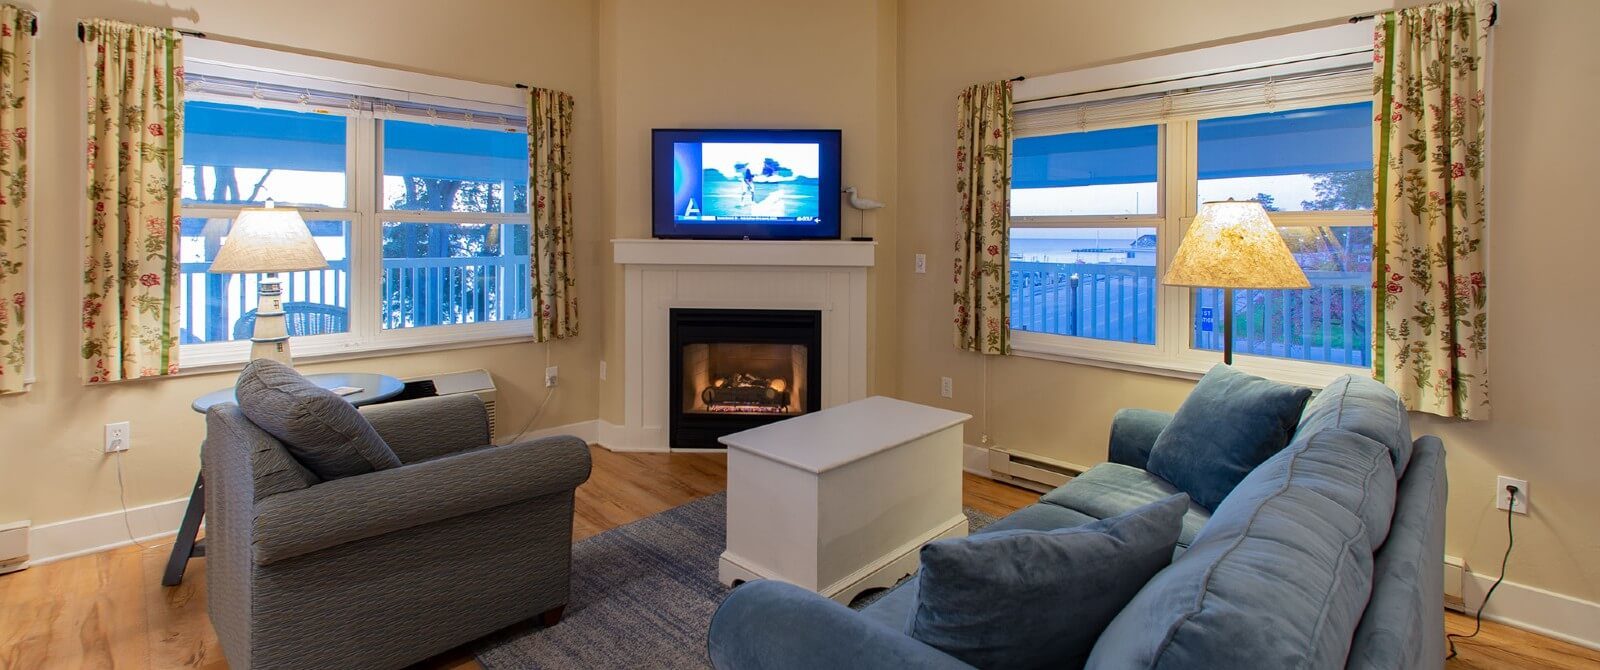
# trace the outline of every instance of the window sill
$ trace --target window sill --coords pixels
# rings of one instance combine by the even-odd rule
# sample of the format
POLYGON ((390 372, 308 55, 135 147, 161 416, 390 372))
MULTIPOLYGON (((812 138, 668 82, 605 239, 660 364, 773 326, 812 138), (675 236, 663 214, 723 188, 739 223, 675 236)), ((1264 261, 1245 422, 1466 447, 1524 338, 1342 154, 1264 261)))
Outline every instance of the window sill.
MULTIPOLYGON (((328 350, 299 353, 294 356, 295 364, 336 362, 398 356, 415 353, 447 351, 536 342, 536 337, 531 334, 500 334, 496 333, 468 339, 457 339, 450 341, 418 342, 401 342, 370 345, 357 349, 328 350)), ((214 354, 200 364, 182 366, 177 377, 240 371, 248 362, 248 348, 222 359, 214 354)), ((180 352, 180 361, 184 358, 180 352)))
MULTIPOLYGON (((1062 337, 1027 334, 1020 339, 1014 331, 1012 354, 1018 357, 1103 368, 1156 376, 1196 381, 1222 360, 1220 352, 1196 352, 1175 356, 1164 356, 1153 345, 1149 354, 1132 354, 1122 351, 1091 355, 1080 348, 1052 343, 1050 339, 1071 340, 1062 337)), ((1362 374, 1366 369, 1266 358, 1235 353, 1234 367, 1241 371, 1283 383, 1319 389, 1346 374, 1362 374)))

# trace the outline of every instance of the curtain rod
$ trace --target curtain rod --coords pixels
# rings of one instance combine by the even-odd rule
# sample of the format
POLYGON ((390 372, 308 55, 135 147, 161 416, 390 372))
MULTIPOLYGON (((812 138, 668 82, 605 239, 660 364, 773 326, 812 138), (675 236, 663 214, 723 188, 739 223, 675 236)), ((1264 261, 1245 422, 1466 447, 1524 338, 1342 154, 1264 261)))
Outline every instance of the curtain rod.
MULTIPOLYGON (((1082 91, 1013 101, 1014 104, 1028 103, 1074 97, 1078 96, 1185 81, 1190 79, 1203 78, 1224 74, 1231 74, 1255 70, 1343 57, 1356 53, 1370 52, 1370 48, 1347 52, 1309 57, 1300 59, 1214 72, 1177 77, 1161 80, 1138 83, 1087 91, 1082 91)), ((1024 77, 1017 77, 1010 81, 1023 81, 1024 77)))
MULTIPOLYGON (((208 37, 205 33, 196 31, 174 28, 172 29, 182 35, 190 37, 203 38, 208 37)), ((80 42, 84 40, 85 36, 85 25, 81 20, 77 25, 77 35, 80 42)))
MULTIPOLYGON (((1014 104, 1043 101, 1118 90, 1143 86, 1175 82, 1198 77, 1241 72, 1268 66, 1259 66, 1234 70, 1182 77, 1153 82, 1088 91, 1084 91, 1022 100, 1014 100, 1014 104)), ((1328 56, 1321 56, 1273 64, 1278 65, 1292 64, 1342 56, 1371 50, 1370 48, 1361 50, 1328 56)), ((1347 22, 1351 24, 1374 19, 1376 15, 1371 14, 1350 17, 1347 22)), ((1494 27, 1498 18, 1498 3, 1492 3, 1489 25, 1494 27)), ((1028 79, 1023 75, 1019 75, 1007 80, 1011 82, 1019 82, 1028 79)))
MULTIPOLYGON (((1360 15, 1351 17, 1347 23, 1354 24, 1375 19, 1376 14, 1370 14, 1366 15, 1360 15)), ((1491 14, 1489 18, 1489 25, 1493 26, 1497 23, 1498 15, 1498 3, 1491 3, 1491 14)))

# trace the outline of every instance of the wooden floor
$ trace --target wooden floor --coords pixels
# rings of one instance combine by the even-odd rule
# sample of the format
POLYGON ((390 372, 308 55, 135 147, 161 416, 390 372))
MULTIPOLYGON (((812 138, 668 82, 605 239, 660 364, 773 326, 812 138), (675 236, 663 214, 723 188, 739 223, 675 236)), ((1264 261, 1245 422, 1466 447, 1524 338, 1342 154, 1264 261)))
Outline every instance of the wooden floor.
MULTIPOLYGON (((0 669, 71 668, 226 668, 204 610, 204 560, 194 561, 182 586, 164 589, 159 583, 169 544, 146 548, 130 547, 36 567, 0 578, 0 669)), ((577 493, 574 535, 578 540, 724 489, 725 457, 719 454, 619 454, 595 447, 593 476, 577 493)), ((1486 623, 1478 638, 1459 642, 1460 657, 1446 665, 1453 669, 1504 668, 1600 668, 1600 653, 1493 623, 1486 623)), ((1037 494, 967 474, 964 484, 965 504, 997 517, 1035 501, 1037 494)), ((419 665, 425 668, 479 668, 469 653, 457 650, 419 665)), ((1472 621, 1450 612, 1445 623, 1450 632, 1470 632, 1472 621)))

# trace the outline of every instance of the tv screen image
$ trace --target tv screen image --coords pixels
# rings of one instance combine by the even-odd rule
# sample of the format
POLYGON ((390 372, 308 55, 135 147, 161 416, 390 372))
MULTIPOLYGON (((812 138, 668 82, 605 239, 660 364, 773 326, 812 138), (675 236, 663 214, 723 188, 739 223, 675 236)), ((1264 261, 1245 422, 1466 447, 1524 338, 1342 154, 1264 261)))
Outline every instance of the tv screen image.
POLYGON ((655 134, 655 233, 657 237, 781 239, 837 239, 839 235, 839 131, 657 130, 655 134))
POLYGON ((820 150, 817 144, 674 142, 674 215, 678 222, 741 220, 810 224, 819 220, 820 150))

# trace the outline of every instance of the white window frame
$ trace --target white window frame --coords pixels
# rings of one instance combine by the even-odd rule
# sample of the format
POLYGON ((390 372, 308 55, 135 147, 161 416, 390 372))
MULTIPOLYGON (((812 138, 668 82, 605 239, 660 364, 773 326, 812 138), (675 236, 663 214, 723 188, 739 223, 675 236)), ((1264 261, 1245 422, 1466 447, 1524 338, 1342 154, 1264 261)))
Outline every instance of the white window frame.
MULTIPOLYGON (((1019 98, 1069 95, 1073 101, 1113 99, 1134 90, 1143 93, 1204 85, 1217 85, 1262 78, 1262 73, 1289 75, 1370 61, 1370 30, 1360 26, 1335 27, 1136 61, 1019 82, 1014 93, 1019 98), (1115 92, 1075 95, 1071 91, 1101 91, 1115 88, 1115 92)), ((1011 228, 1110 227, 1148 227, 1157 229, 1156 277, 1164 274, 1198 208, 1198 122, 1203 119, 1369 101, 1368 93, 1352 91, 1349 95, 1328 97, 1311 103, 1280 107, 1264 101, 1258 106, 1184 118, 1158 116, 1139 120, 1120 119, 1113 124, 1082 126, 1085 131, 1155 124, 1160 127, 1157 215, 1077 216, 1012 217, 1011 228)), ((1011 331, 1013 353, 1022 356, 1189 378, 1197 377, 1222 360, 1219 352, 1194 348, 1191 331, 1192 289, 1163 286, 1156 292, 1156 342, 1150 345, 1016 330, 1011 331)), ((1358 367, 1234 353, 1234 366, 1246 372, 1289 383, 1319 387, 1342 375, 1363 371, 1358 367)), ((1355 211, 1272 212, 1271 219, 1280 228, 1316 226, 1371 226, 1371 210, 1355 211)), ((1048 109, 1051 102, 1019 103, 1018 110, 1048 109)))
MULTIPOLYGON (((297 207, 306 220, 343 220, 349 222, 348 332, 294 337, 293 346, 297 360, 362 357, 416 349, 443 349, 532 340, 535 334, 533 318, 463 324, 383 329, 380 314, 383 272, 382 225, 386 222, 531 224, 531 212, 497 213, 386 210, 383 205, 381 121, 388 119, 416 122, 416 118, 369 109, 343 109, 210 95, 202 91, 190 91, 186 100, 333 114, 347 118, 346 155, 346 202, 343 208, 297 207)), ((526 93, 515 89, 206 40, 193 40, 185 66, 189 72, 231 77, 256 77, 264 83, 297 83, 318 90, 384 97, 417 103, 433 103, 484 112, 485 118, 525 114, 510 103, 526 93)), ((236 366, 249 360, 249 339, 181 345, 179 355, 185 372, 236 366)), ((182 205, 182 217, 236 218, 242 205, 182 205)), ((487 130, 490 126, 438 118, 429 123, 487 130)))

